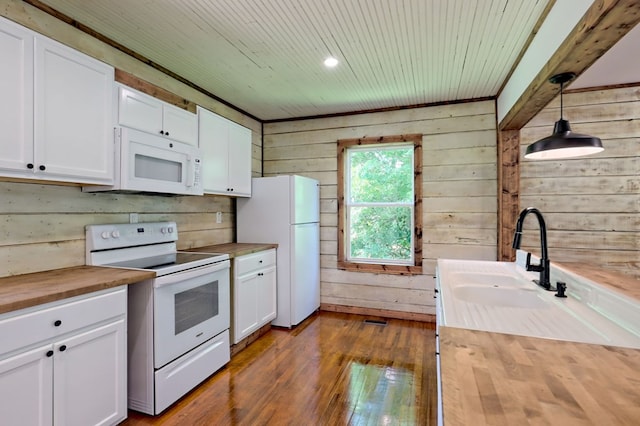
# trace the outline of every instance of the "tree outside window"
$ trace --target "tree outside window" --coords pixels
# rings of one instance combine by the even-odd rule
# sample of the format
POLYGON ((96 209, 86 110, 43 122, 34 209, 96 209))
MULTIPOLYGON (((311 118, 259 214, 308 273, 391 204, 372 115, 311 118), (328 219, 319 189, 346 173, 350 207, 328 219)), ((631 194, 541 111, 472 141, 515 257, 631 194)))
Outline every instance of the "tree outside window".
POLYGON ((421 273, 421 228, 421 148, 422 134, 372 138, 338 140, 339 184, 339 268, 372 272, 403 273, 421 273))

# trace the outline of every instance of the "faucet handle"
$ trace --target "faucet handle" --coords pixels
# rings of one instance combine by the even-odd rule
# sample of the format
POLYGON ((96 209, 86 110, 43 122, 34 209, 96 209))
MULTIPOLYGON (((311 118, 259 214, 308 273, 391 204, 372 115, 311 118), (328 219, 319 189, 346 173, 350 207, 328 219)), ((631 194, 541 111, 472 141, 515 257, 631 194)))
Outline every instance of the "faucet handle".
POLYGON ((529 271, 541 272, 543 270, 543 266, 542 263, 541 263, 537 265, 532 265, 531 262, 531 253, 527 253, 526 264, 526 270, 529 271))
POLYGON ((567 297, 565 293, 566 291, 566 284, 567 283, 558 281, 556 284, 557 284, 557 294, 556 292, 555 296, 561 298, 565 298, 567 297))

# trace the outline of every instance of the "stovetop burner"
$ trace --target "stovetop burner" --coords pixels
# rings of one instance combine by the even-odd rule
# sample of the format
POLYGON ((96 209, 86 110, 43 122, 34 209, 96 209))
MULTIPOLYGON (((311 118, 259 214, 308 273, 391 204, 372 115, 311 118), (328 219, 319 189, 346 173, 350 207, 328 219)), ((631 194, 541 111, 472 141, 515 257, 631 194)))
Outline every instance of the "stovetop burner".
POLYGON ((156 256, 134 259, 118 262, 111 263, 103 266, 108 266, 128 268, 154 270, 158 271, 169 267, 173 267, 203 260, 209 259, 216 256, 222 255, 218 253, 202 253, 180 252, 176 252, 174 253, 164 254, 156 256))
POLYGON ((159 222, 155 223, 97 225, 87 226, 87 264, 91 265, 150 270, 155 271, 157 276, 165 275, 219 262, 229 259, 228 253, 220 253, 185 252, 176 250, 177 228, 175 222, 159 222))

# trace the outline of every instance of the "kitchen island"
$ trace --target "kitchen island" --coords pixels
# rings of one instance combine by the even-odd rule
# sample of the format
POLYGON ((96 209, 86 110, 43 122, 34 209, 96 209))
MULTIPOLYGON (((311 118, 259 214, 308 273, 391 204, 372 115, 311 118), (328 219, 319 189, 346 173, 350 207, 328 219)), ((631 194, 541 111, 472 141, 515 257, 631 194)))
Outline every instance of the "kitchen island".
POLYGON ((560 425, 632 425, 640 422, 640 350, 478 331, 447 327, 439 327, 440 344, 444 425, 512 425, 535 424, 560 425))
MULTIPOLYGON (((640 417, 640 349, 590 344, 442 326, 438 329, 442 394, 443 420, 445 425, 504 425, 527 424, 569 425, 615 425, 638 424, 640 417)), ((614 273, 608 273, 596 268, 585 268, 573 269, 582 275, 630 297, 638 299, 638 279, 614 273)), ((575 268, 577 265, 566 264, 565 268, 575 268)))

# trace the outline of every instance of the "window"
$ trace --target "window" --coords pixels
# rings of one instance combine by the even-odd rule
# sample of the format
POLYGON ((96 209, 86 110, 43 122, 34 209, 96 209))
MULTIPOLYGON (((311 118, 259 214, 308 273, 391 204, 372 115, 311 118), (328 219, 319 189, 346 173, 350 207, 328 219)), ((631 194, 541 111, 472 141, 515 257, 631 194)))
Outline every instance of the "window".
POLYGON ((394 273, 421 273, 422 254, 422 213, 421 209, 422 189, 421 169, 422 165, 422 134, 355 139, 338 140, 338 210, 339 218, 338 265, 339 269, 394 273))

